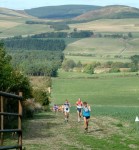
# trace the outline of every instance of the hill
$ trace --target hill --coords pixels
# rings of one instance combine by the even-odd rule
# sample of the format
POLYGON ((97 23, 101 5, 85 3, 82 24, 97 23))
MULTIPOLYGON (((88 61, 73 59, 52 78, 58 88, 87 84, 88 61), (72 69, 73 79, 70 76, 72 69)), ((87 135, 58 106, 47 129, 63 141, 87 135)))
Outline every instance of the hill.
POLYGON ((139 38, 132 39, 126 40, 119 39, 101 38, 85 38, 87 39, 82 39, 74 42, 68 45, 65 50, 64 52, 66 58, 74 60, 76 62, 80 61, 84 63, 92 62, 97 61, 102 62, 111 61, 126 62, 130 61, 130 56, 135 55, 137 55, 139 51, 138 48, 138 44, 139 38))
POLYGON ((56 19, 56 18, 60 19, 69 18, 73 18, 89 11, 98 9, 99 7, 100 9, 100 6, 84 5, 63 5, 59 6, 50 6, 35 8, 31 9, 27 9, 24 11, 30 15, 41 18, 45 18, 56 19))
POLYGON ((0 7, 0 17, 28 17, 29 15, 24 11, 20 10, 16 10, 4 8, 0 7))
POLYGON ((127 6, 115 5, 111 6, 109 6, 103 7, 99 9, 90 11, 79 16, 78 16, 73 20, 90 20, 105 19, 116 19, 131 18, 139 18, 139 9, 127 6))

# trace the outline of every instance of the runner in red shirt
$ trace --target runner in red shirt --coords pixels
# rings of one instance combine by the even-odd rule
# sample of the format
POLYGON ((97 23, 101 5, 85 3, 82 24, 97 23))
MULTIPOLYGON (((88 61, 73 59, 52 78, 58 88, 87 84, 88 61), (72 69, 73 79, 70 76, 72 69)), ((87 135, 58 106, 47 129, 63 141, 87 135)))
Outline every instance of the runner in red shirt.
POLYGON ((82 111, 82 106, 83 104, 80 98, 79 98, 77 102, 76 101, 77 112, 78 118, 78 122, 80 122, 82 111))

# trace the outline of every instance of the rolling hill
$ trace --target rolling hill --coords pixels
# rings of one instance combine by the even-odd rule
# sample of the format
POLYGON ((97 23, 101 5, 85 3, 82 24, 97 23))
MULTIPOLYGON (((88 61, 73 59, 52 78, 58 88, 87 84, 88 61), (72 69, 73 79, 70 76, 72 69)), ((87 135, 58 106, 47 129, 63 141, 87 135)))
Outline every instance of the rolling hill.
POLYGON ((131 18, 139 18, 139 9, 127 6, 115 5, 111 6, 109 6, 103 7, 99 9, 90 11, 74 18, 74 20, 91 20, 106 19, 116 19, 131 18))
POLYGON ((59 18, 57 19, 73 18, 80 15, 92 10, 95 10, 101 8, 100 6, 83 5, 82 5, 64 5, 60 6, 50 6, 35 8, 31 9, 27 9, 24 11, 30 15, 40 18, 44 18, 55 19, 59 18))
POLYGON ((5 8, 0 7, 0 17, 4 17, 2 18, 7 17, 29 17, 29 15, 24 11, 20 10, 16 10, 5 8))

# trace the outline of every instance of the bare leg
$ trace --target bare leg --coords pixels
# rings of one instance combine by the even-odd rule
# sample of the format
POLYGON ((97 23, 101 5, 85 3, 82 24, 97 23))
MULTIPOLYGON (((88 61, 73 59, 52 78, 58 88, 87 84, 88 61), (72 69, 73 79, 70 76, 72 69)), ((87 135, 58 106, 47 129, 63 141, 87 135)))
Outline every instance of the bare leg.
POLYGON ((87 120, 85 116, 84 118, 84 127, 86 130, 87 126, 87 120))
POLYGON ((68 122, 69 114, 68 112, 65 112, 65 121, 68 122))
POLYGON ((86 120, 87 129, 88 129, 89 121, 89 119, 86 120))
POLYGON ((78 109, 77 111, 78 123, 80 120, 80 115, 78 109))

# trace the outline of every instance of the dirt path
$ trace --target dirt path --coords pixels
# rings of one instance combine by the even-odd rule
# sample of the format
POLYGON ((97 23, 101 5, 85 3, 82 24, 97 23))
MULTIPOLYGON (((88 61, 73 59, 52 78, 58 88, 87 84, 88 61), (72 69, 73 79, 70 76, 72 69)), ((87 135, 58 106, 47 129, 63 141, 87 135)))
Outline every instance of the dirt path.
MULTIPOLYGON (((85 133, 83 127, 83 122, 82 120, 79 124, 77 121, 76 114, 74 113, 70 115, 70 119, 68 123, 65 123, 63 114, 60 112, 55 115, 52 111, 48 113, 41 113, 37 115, 36 115, 35 119, 29 121, 27 124, 24 136, 24 140, 23 143, 26 150, 78 150, 88 150, 99 149, 101 150, 101 145, 100 147, 99 143, 97 147, 97 143, 103 142, 104 146, 103 145, 103 149, 105 149, 105 144, 108 142, 104 140, 111 138, 113 135, 118 134, 119 136, 123 136, 123 131, 118 126, 119 122, 118 120, 107 117, 98 117, 96 118, 92 117, 90 121, 90 124, 88 133, 85 133), (95 141, 94 146, 92 144, 93 141, 95 141), (86 142, 85 139, 89 139, 86 142)), ((129 128, 128 124, 124 124, 121 126, 123 126, 127 129, 129 128)), ((133 146, 137 146, 135 145, 133 144, 133 146)), ((106 149, 107 150, 107 146, 106 149)))

